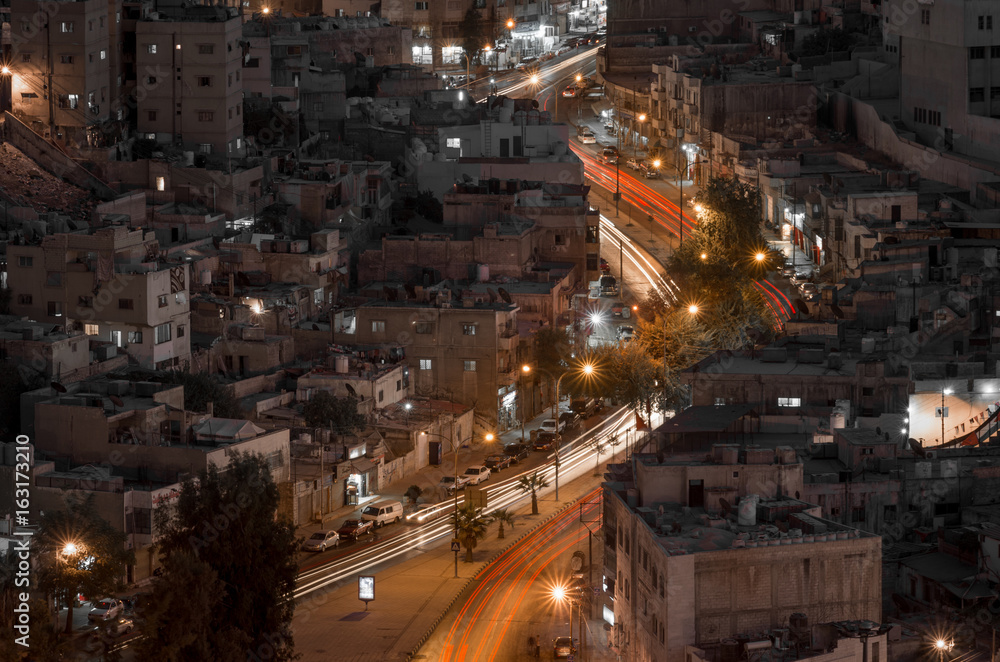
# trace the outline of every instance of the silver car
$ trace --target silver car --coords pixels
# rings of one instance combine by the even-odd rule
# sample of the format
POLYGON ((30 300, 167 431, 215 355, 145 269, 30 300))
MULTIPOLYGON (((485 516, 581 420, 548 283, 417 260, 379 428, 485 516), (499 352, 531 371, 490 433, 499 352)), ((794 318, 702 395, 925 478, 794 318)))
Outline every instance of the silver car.
POLYGON ((324 531, 317 531, 303 543, 302 550, 312 552, 323 552, 329 547, 336 547, 339 543, 339 535, 337 531, 333 530, 328 530, 324 531))
POLYGON ((110 636, 115 637, 131 633, 135 627, 133 618, 123 617, 119 617, 105 627, 105 632, 110 636))
POLYGON ((92 603, 95 605, 88 614, 88 620, 92 622, 102 622, 109 621, 123 614, 124 610, 124 604, 121 600, 110 598, 104 598, 92 603))

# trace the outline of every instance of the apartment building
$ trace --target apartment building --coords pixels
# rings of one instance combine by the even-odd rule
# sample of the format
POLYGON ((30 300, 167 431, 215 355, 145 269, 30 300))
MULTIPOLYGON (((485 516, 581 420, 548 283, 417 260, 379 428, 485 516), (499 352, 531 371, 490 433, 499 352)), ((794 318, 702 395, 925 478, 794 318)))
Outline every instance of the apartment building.
POLYGON ((243 81, 244 44, 239 9, 219 6, 194 6, 178 12, 153 12, 136 25, 136 50, 137 68, 146 92, 138 100, 137 128, 140 138, 155 140, 160 143, 178 144, 190 150, 227 156, 241 156, 247 151, 243 133, 243 81))
POLYGON ((67 334, 64 327, 16 319, 11 316, 0 317, 0 359, 17 366, 24 366, 47 380, 66 384, 109 371, 124 368, 128 363, 127 357, 119 354, 112 343, 97 341, 77 330, 67 334))
POLYGON ((100 125, 113 117, 112 110, 120 95, 119 44, 120 0, 88 0, 55 3, 55 10, 40 0, 15 0, 10 4, 12 51, 9 65, 12 75, 12 101, 14 110, 27 116, 33 129, 59 143, 72 148, 85 148, 98 145, 103 140, 100 125))
POLYGON ((375 300, 356 307, 350 322, 337 329, 336 342, 350 345, 379 347, 391 343, 407 342, 405 359, 408 365, 412 392, 417 396, 444 397, 476 408, 477 418, 483 428, 492 431, 508 429, 516 423, 517 348, 519 341, 516 305, 504 302, 478 301, 470 296, 454 302, 451 291, 441 288, 426 288, 421 299, 393 300, 375 300))
POLYGON ((704 454, 664 457, 637 455, 626 465, 609 465, 609 481, 603 485, 605 593, 601 601, 605 619, 613 625, 610 642, 619 654, 638 661, 684 659, 685 646, 720 649, 737 636, 765 640, 769 632, 792 625, 791 636, 809 643, 806 623, 827 620, 865 619, 878 621, 881 616, 881 537, 820 519, 819 508, 789 496, 801 488, 802 470, 792 449, 740 451, 738 446, 716 446, 707 461, 704 454))
POLYGON ((144 367, 158 369, 181 365, 190 358, 189 313, 189 269, 186 263, 169 264, 160 260, 158 243, 153 234, 140 230, 130 231, 125 225, 92 230, 89 234, 57 234, 44 237, 40 244, 8 247, 11 312, 34 320, 80 330, 96 339, 110 341, 144 367))
POLYGON ((889 57, 898 63, 900 72, 899 120, 925 144, 941 151, 953 150, 958 153, 985 159, 994 159, 1000 139, 1000 86, 995 84, 1000 78, 1000 13, 992 3, 946 0, 913 8, 901 0, 891 0, 882 4, 883 43, 889 48, 889 57))

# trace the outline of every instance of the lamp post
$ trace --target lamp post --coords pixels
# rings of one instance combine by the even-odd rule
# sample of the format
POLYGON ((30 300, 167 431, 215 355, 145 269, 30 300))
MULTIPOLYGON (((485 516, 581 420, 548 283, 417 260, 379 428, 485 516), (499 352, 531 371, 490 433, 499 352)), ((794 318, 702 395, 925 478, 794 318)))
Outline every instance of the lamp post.
POLYGON ((945 396, 953 393, 952 388, 942 388, 940 414, 941 420, 941 438, 940 442, 943 446, 945 439, 944 440, 945 433, 945 419, 947 416, 947 409, 945 405, 945 396))
POLYGON ((937 639, 934 644, 934 648, 938 653, 939 662, 943 662, 944 658, 945 652, 951 652, 954 647, 954 640, 937 639))
MULTIPOLYGON (((84 550, 73 541, 69 541, 64 545, 62 549, 56 552, 57 558, 70 567, 78 567, 79 563, 72 562, 78 559, 78 555, 82 554, 84 550)), ((67 614, 64 632, 68 634, 72 631, 72 619, 74 606, 77 596, 78 586, 74 583, 71 595, 66 597, 67 614)))
MULTIPOLYGON (((560 388, 562 379, 573 373, 565 372, 556 380, 555 393, 555 399, 553 403, 553 417, 555 421, 555 475, 554 479, 555 495, 556 502, 559 500, 559 467, 560 469, 559 455, 561 443, 561 436, 559 427, 558 408, 560 397, 560 388)), ((590 364, 584 364, 581 369, 584 375, 591 375, 594 371, 594 367, 590 364)))
MULTIPOLYGON (((453 438, 445 437, 444 435, 422 431, 420 435, 429 436, 433 436, 448 440, 452 445, 454 452, 454 482, 452 486, 453 490, 454 516, 454 539, 458 540, 458 447, 453 438)), ((454 577, 458 579, 458 550, 454 550, 454 577)))
POLYGON ((679 245, 683 244, 684 203, 683 192, 683 182, 689 167, 706 162, 701 160, 697 160, 688 164, 686 154, 683 158, 683 163, 678 165, 679 199, 679 245))
POLYGON ((644 113, 640 113, 637 117, 636 137, 633 140, 633 157, 637 159, 637 146, 640 139, 641 135, 642 126, 646 119, 646 115, 644 113))
POLYGON ((531 366, 526 364, 521 367, 522 378, 521 381, 521 388, 519 388, 521 407, 520 406, 521 438, 521 443, 525 443, 525 416, 526 416, 524 404, 524 390, 523 383, 524 385, 523 377, 529 374, 531 371, 531 366))

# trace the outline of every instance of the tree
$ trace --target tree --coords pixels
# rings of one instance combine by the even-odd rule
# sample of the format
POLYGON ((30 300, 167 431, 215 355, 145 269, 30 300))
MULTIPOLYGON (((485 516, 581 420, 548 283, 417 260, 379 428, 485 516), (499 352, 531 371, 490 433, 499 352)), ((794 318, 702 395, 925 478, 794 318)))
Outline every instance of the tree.
POLYGON ((421 216, 427 220, 439 223, 443 222, 443 203, 429 190, 419 191, 415 199, 414 210, 421 216))
POLYGON ((311 427, 330 427, 340 433, 349 433, 365 425, 365 417, 357 410, 358 400, 353 396, 339 398, 326 390, 319 390, 313 394, 313 398, 304 404, 303 412, 307 425, 311 427))
POLYGON ((505 523, 514 529, 514 514, 508 509, 496 509, 490 513, 491 520, 499 523, 498 539, 504 539, 505 535, 504 526, 505 523))
POLYGON ((595 470, 593 475, 596 477, 600 475, 600 456, 607 451, 606 443, 595 436, 593 444, 595 455, 595 470))
POLYGON ((459 43, 471 64, 479 61, 481 52, 488 39, 487 27, 479 11, 471 5, 466 11, 458 26, 459 43))
MULTIPOLYGON (((70 659, 73 654, 73 639, 62 636, 56 632, 52 622, 52 613, 45 600, 35 599, 28 604, 30 628, 28 657, 24 657, 26 649, 14 640, 22 634, 5 626, 0 627, 0 662, 15 662, 23 660, 53 660, 70 659)), ((4 614, 9 614, 13 617, 13 610, 4 614)))
POLYGON ((523 494, 530 492, 531 496, 532 512, 533 516, 539 514, 537 503, 537 492, 545 488, 549 485, 545 478, 539 475, 537 471, 529 476, 522 476, 517 484, 523 494))
POLYGON ((423 492, 423 490, 419 485, 413 484, 408 488, 404 494, 410 501, 411 503, 415 504, 423 492))
POLYGON ((490 522, 490 517, 482 513, 481 509, 470 503, 466 503, 456 511, 458 539, 466 551, 465 563, 473 563, 473 552, 479 541, 485 538, 487 534, 487 528, 490 522))
POLYGON ((41 590, 55 597, 57 604, 61 601, 68 607, 65 632, 71 632, 73 611, 78 593, 91 598, 97 598, 123 590, 127 566, 135 563, 134 553, 126 548, 127 536, 98 515, 94 503, 94 495, 81 499, 68 497, 65 508, 60 510, 46 510, 39 523, 40 528, 37 536, 39 568, 38 585, 41 590))
POLYGON ((185 408, 191 411, 206 412, 208 403, 213 403, 213 415, 220 418, 243 419, 243 412, 239 403, 230 390, 213 376, 206 372, 172 371, 156 377, 162 383, 184 386, 185 408))
POLYGON ((545 379, 549 383, 551 397, 554 397, 555 384, 559 377, 568 367, 568 361, 573 354, 574 348, 566 331, 562 328, 548 326, 535 330, 532 339, 532 348, 537 378, 545 379))
POLYGON ((155 581, 150 605, 165 605, 152 609, 143 627, 145 651, 156 652, 155 659, 171 662, 199 659, 232 661, 245 660, 247 650, 267 652, 267 659, 281 662, 296 659, 290 623, 294 612, 297 543, 293 524, 276 516, 280 493, 272 478, 267 460, 258 454, 235 453, 223 470, 213 466, 184 482, 173 510, 159 509, 155 517, 156 529, 160 534, 157 544, 164 574, 155 581), (196 627, 192 619, 204 621, 196 627), (191 636, 180 636, 189 629, 191 636))

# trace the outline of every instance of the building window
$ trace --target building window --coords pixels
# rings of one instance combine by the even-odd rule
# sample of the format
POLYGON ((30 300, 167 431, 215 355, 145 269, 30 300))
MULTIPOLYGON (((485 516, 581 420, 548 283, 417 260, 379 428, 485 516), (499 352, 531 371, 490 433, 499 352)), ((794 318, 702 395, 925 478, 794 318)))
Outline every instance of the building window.
POLYGON ((155 44, 148 44, 147 47, 147 52, 150 54, 156 54, 157 52, 157 45, 155 44))
MULTIPOLYGON (((921 12, 921 25, 930 25, 930 10, 924 8, 921 12)), ((886 15, 886 21, 888 21, 888 15, 886 15)))
POLYGON ((415 11, 427 11, 428 9, 428 2, 424 1, 426 2, 415 2, 415 11))
POLYGON ((725 397, 716 397, 715 396, 714 401, 715 406, 722 406, 726 404, 726 400, 725 397))
POLYGON ((197 87, 212 87, 212 76, 197 76, 197 87))
POLYGON ((89 336, 90 335, 94 336, 99 335, 99 324, 85 323, 84 326, 84 334, 89 336))
POLYGON ((372 333, 385 333, 385 321, 377 320, 372 320, 372 333))
POLYGON ((165 191, 165 177, 161 176, 156 176, 156 190, 160 192, 165 191))
POLYGON ((77 109, 79 104, 79 95, 73 94, 69 95, 59 95, 58 100, 59 109, 77 109))
POLYGON ((74 22, 60 22, 60 31, 64 33, 70 33, 74 32, 74 22))
POLYGON ((149 122, 155 122, 157 117, 157 112, 155 111, 147 111, 147 118, 149 122))
POLYGON ((202 55, 209 55, 214 54, 214 45, 210 44, 199 44, 198 47, 198 53, 202 55))
POLYGON ((978 47, 969 47, 969 59, 973 60, 978 59, 984 59, 985 55, 985 47, 980 46, 978 47))
POLYGON ((50 271, 46 273, 46 280, 45 285, 48 287, 61 287, 62 283, 62 272, 50 271))
POLYGON ((424 335, 433 333, 433 329, 434 327, 432 323, 424 322, 419 322, 414 324, 414 333, 424 335))
POLYGON ((476 360, 464 360, 464 372, 476 372, 476 360))
POLYGON ((22 305, 30 305, 33 303, 33 299, 32 295, 26 294, 19 294, 18 297, 18 303, 22 305))
POLYGON ((18 261, 18 266, 21 267, 29 268, 33 266, 33 257, 29 256, 19 256, 18 261))
POLYGON ((560 246, 566 245, 566 240, 565 235, 555 234, 554 241, 555 245, 560 246))
POLYGON ((985 88, 981 87, 977 87, 973 88, 969 88, 969 103, 981 102, 985 101, 985 88))
POLYGON ((142 344, 143 340, 142 333, 141 331, 129 331, 127 334, 127 342, 130 344, 142 344))
POLYGON ((134 310, 134 303, 133 299, 125 298, 120 298, 118 301, 118 308, 122 310, 134 310))
POLYGON ((383 402, 384 398, 384 392, 383 390, 379 390, 378 395, 378 400, 380 403, 383 402))
POLYGON ((213 121, 214 117, 214 113, 211 111, 198 111, 198 122, 209 122, 213 121))
POLYGON ((72 55, 61 55, 60 60, 62 64, 73 64, 74 62, 74 56, 72 55))
POLYGON ((301 55, 302 50, 301 46, 295 45, 297 46, 286 46, 286 55, 301 55))
POLYGON ((179 325, 177 329, 177 338, 181 338, 185 336, 185 327, 181 325, 179 325))
POLYGON ((78 297, 78 306, 82 307, 89 308, 93 306, 93 297, 88 295, 82 295, 78 297))
POLYGON ((394 55, 394 46, 388 46, 387 49, 387 54, 392 55, 394 55))
POLYGON ((161 344, 171 340, 171 324, 169 323, 162 324, 155 327, 155 344, 161 344))
POLYGON ((781 397, 778 400, 778 407, 801 407, 801 398, 781 397))
POLYGON ((476 324, 463 324, 463 335, 472 336, 476 335, 476 324))
POLYGON ((866 447, 861 449, 861 455, 874 455, 876 450, 872 447, 866 447))
POLYGON ((100 53, 100 59, 105 61, 107 53, 106 50, 101 50, 100 53))
POLYGON ((22 62, 26 63, 31 62, 31 54, 29 53, 22 53, 22 62))
POLYGON ((432 370, 432 359, 419 359, 419 370, 432 370))
POLYGON ((1000 46, 990 46, 990 57, 994 59, 1000 58, 1000 46))
POLYGON ((168 302, 167 297, 166 295, 159 295, 158 298, 158 306, 159 308, 163 308, 168 306, 168 302))
POLYGON ((461 138, 446 138, 446 148, 461 149, 461 138))
POLYGON ((61 317, 63 313, 62 306, 62 302, 54 301, 49 301, 47 304, 47 311, 49 316, 61 317))

